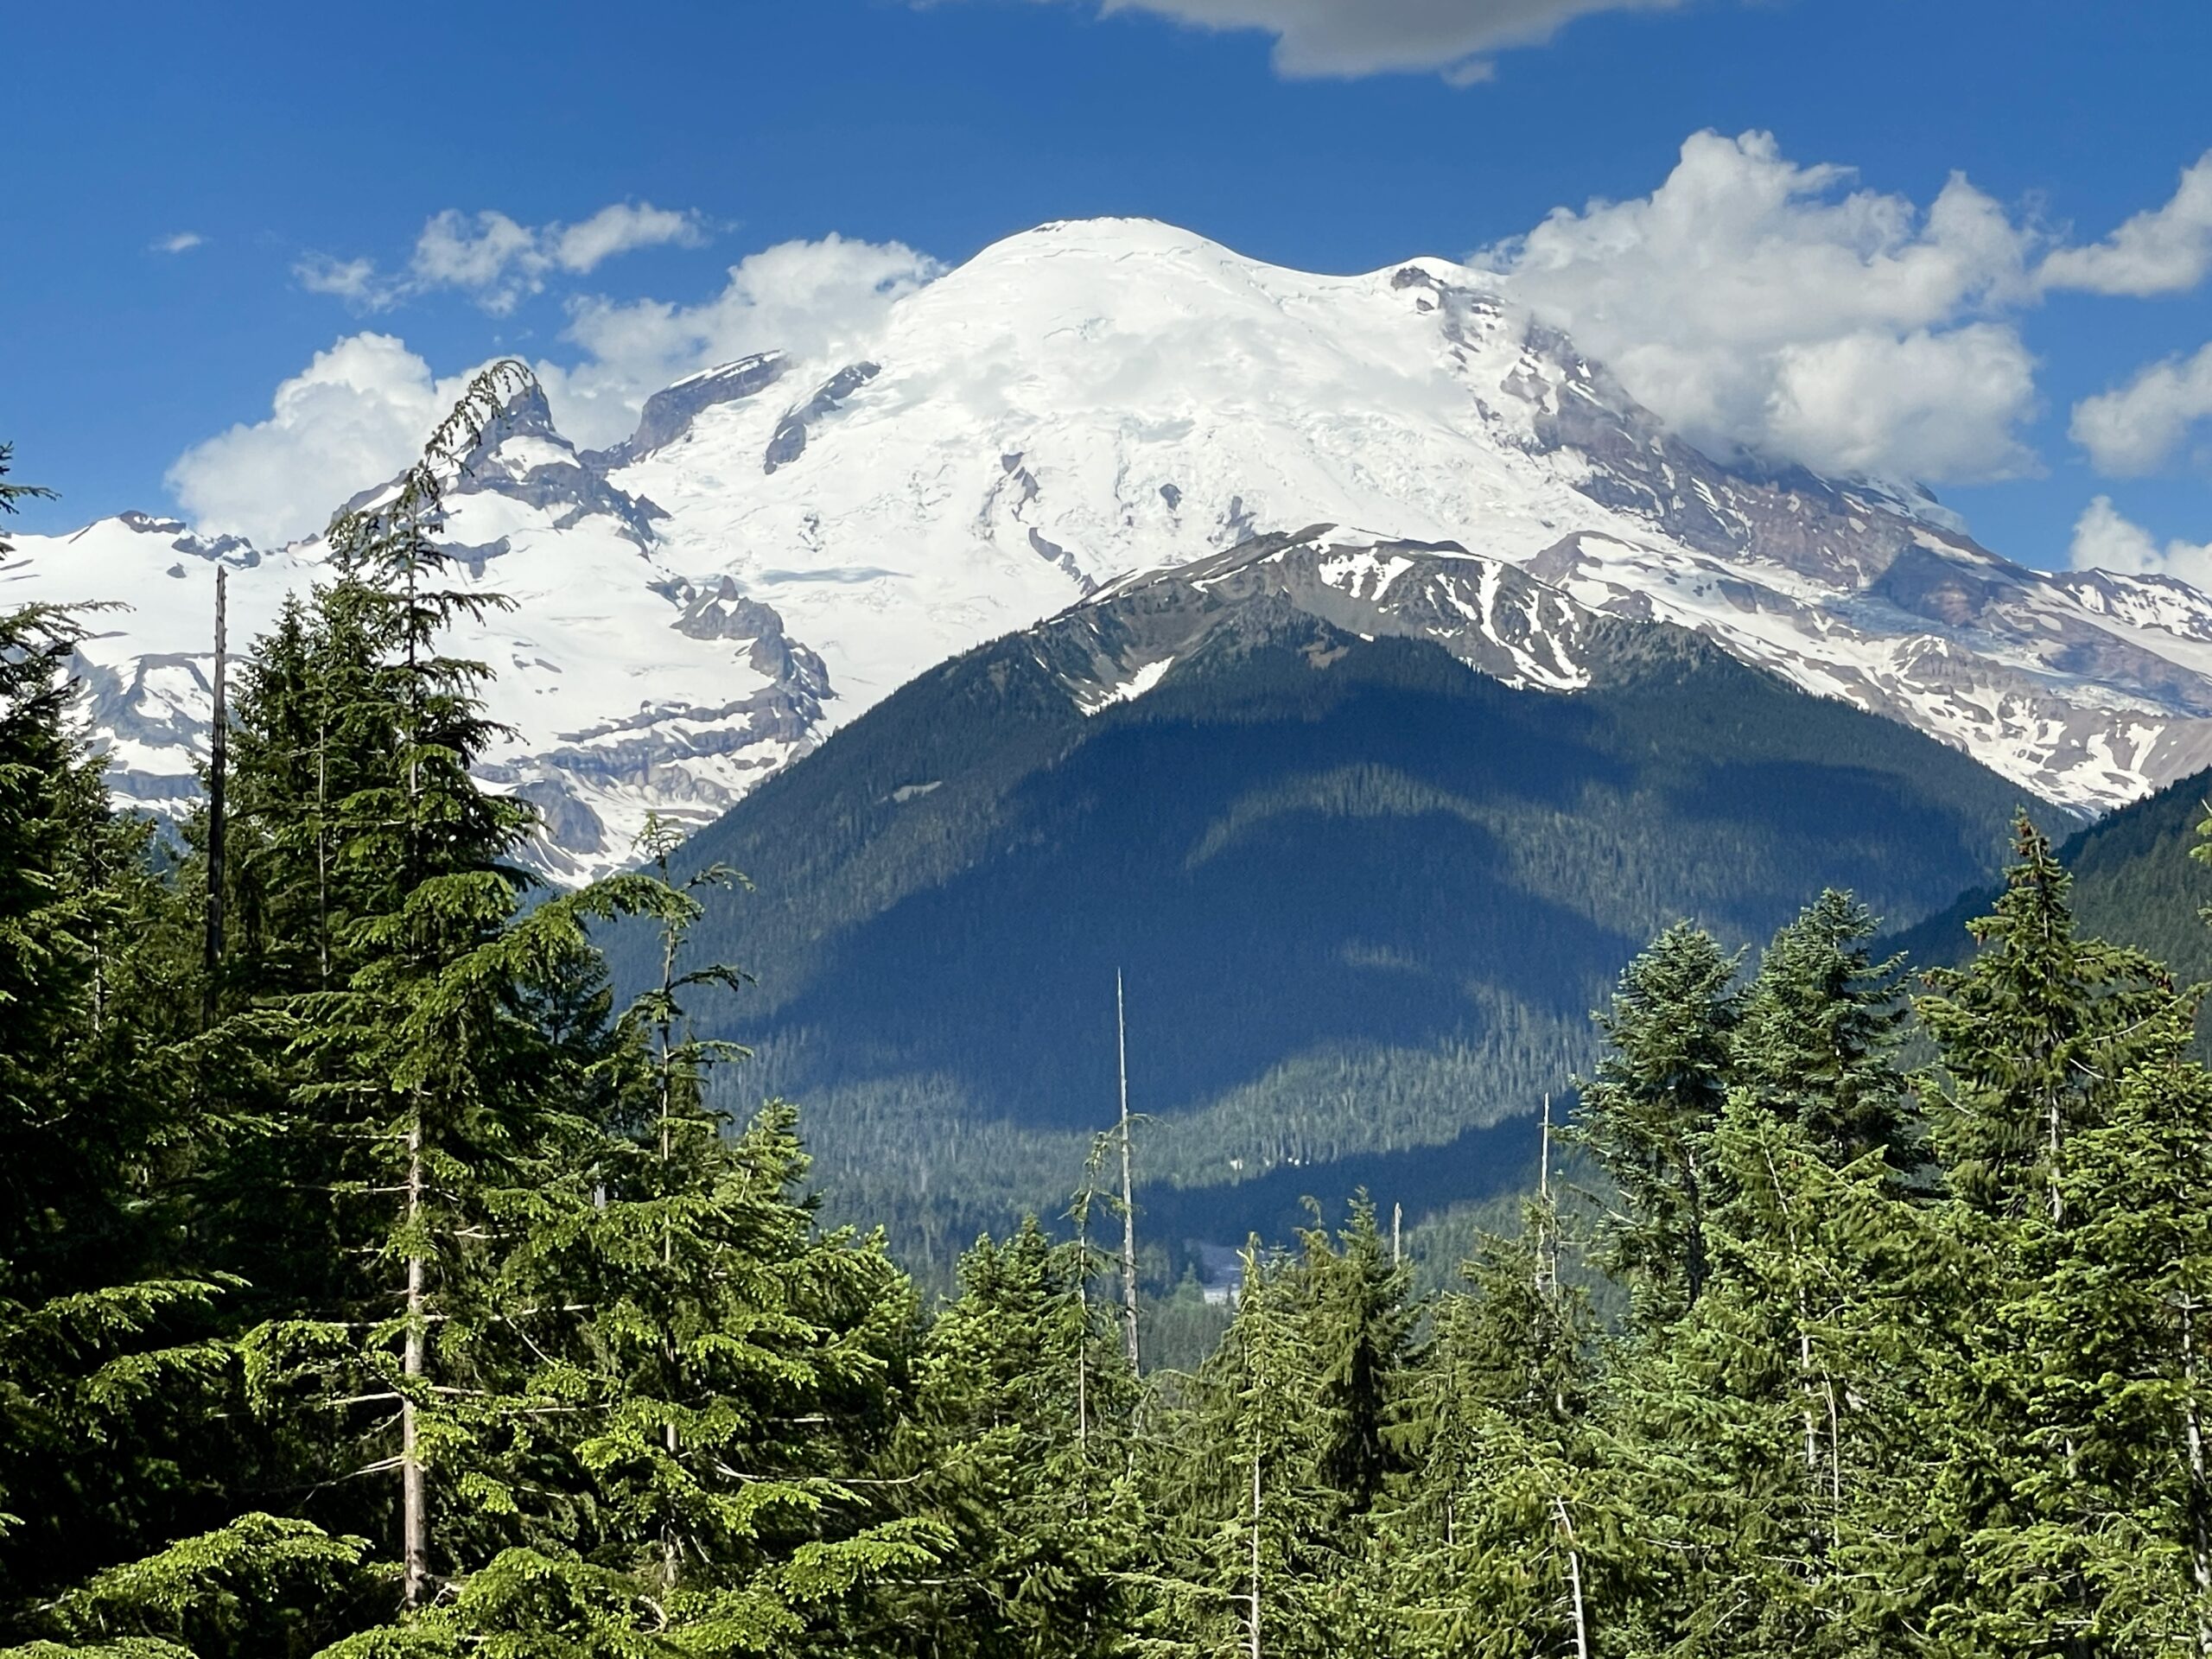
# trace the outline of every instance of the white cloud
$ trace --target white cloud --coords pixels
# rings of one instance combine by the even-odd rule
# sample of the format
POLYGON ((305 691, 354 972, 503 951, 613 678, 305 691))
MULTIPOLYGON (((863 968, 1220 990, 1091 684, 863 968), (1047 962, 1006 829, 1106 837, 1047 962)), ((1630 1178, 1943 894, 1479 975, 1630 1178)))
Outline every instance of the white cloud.
POLYGON ((2032 364, 2017 335, 2007 327, 1981 321, 1946 331, 1917 330, 1901 338, 1874 329, 1782 347, 1776 354, 1763 438, 1770 449, 1831 473, 1942 480, 2022 471, 2027 459, 2012 430, 2036 402, 2032 364))
POLYGON ((295 276, 308 291, 333 296, 372 309, 378 308, 377 275, 372 262, 365 258, 341 262, 317 253, 301 260, 294 268, 295 276))
POLYGON ((2144 296, 2189 291, 2212 274, 2212 151, 2183 171, 2176 194, 2164 207, 2136 214, 2103 241, 2088 246, 2056 250, 2044 261, 2037 276, 2046 288, 2083 289, 2102 294, 2144 296))
POLYGON ((628 435, 645 397, 690 372, 759 351, 779 349, 804 357, 861 353, 893 301, 932 280, 941 269, 935 260, 899 243, 875 244, 832 235, 819 241, 785 243, 756 253, 729 268, 727 284, 717 296, 696 306, 591 298, 573 302, 568 336, 586 355, 575 368, 538 365, 563 430, 581 444, 603 445, 628 435))
POLYGON ((187 231, 178 232, 159 238, 152 245, 152 251, 169 254, 182 254, 204 245, 206 238, 198 232, 187 231))
MULTIPOLYGON (((732 267, 722 291, 696 307, 594 298, 573 303, 569 338, 582 353, 579 363, 537 365, 563 433, 582 446, 604 446, 629 435, 645 397, 693 371, 772 347, 809 357, 864 353, 893 300, 933 278, 937 262, 898 244, 875 245, 833 236, 818 242, 791 242, 756 253, 732 267)), ((276 389, 268 419, 234 427, 189 449, 170 467, 166 481, 188 517, 202 527, 273 544, 317 531, 346 498, 400 471, 459 392, 467 372, 442 378, 394 335, 365 332, 340 340, 276 389)), ((629 227, 585 223, 568 255, 582 270, 606 257, 629 227)), ((333 265, 327 276, 334 292, 357 280, 353 266, 333 265)), ((468 247, 449 251, 456 272, 475 270, 468 247)))
POLYGON ((2082 401, 2073 409, 2069 433, 2101 472, 2113 475, 2139 475, 2158 470, 2181 448, 2193 425, 2212 416, 2212 345, 2207 345, 2190 358, 2169 359, 2144 369, 2123 386, 2082 401))
POLYGON ((2069 560, 2075 569, 2101 569, 2133 575, 2164 575, 2176 577, 2202 588, 2212 588, 2212 544, 2198 545, 2175 539, 2161 549, 2149 531, 2121 516, 2107 496, 2095 496, 2075 524, 2069 560))
POLYGON ((704 240, 704 223, 696 213, 659 209, 648 203, 613 203, 578 223, 526 226, 504 213, 488 210, 468 214, 450 207, 429 218, 418 236, 405 273, 386 276, 366 257, 341 261, 319 252, 308 256, 295 267, 296 276, 309 291, 334 295, 365 310, 383 310, 431 289, 456 289, 469 292, 484 308, 498 315, 510 312, 522 298, 542 292, 553 272, 585 275, 611 257, 642 248, 662 245, 696 245, 704 240))
POLYGON ((432 217, 419 235, 410 269, 414 284, 419 288, 451 287, 476 290, 494 311, 511 308, 524 285, 538 279, 549 263, 539 251, 537 234, 502 213, 486 211, 470 216, 449 208, 432 217))
POLYGON ((1694 442, 1724 452, 1740 448, 1832 472, 1956 482, 2018 474, 2034 466, 2016 430, 2035 410, 2034 360, 2003 313, 2034 296, 2029 263, 2038 237, 1955 174, 1924 210, 1905 197, 1853 188, 1849 168, 1792 164, 1764 132, 1730 138, 1706 131, 1687 140, 1673 173, 1648 197, 1556 211, 1527 235, 1477 253, 1471 263, 1501 275, 1507 290, 1612 370, 1632 394, 1694 442))
POLYGON ((1393 72, 1435 72, 1460 86, 1491 78, 1489 55, 1503 49, 1541 44, 1579 16, 1606 11, 1672 10, 1682 0, 1097 0, 1101 15, 1143 12, 1211 31, 1262 31, 1275 37, 1273 60, 1278 73, 1291 78, 1352 77, 1393 72))
POLYGON ((465 377, 438 380, 426 362, 391 335, 365 332, 340 340, 276 389, 267 420, 234 426, 185 452, 170 467, 165 481, 189 518, 208 531, 242 534, 267 546, 319 531, 334 509, 353 493, 392 475, 406 464, 461 388, 465 377))
POLYGON ((551 258, 564 270, 586 274, 607 258, 639 248, 666 245, 696 245, 703 238, 697 214, 655 208, 648 204, 612 204, 577 225, 551 227, 542 234, 551 258))

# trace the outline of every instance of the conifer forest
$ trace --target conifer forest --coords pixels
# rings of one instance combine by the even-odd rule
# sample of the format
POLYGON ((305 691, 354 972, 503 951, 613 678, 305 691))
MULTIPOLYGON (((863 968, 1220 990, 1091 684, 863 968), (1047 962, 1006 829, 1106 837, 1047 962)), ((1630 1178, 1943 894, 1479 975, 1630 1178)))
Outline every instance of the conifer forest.
POLYGON ((530 807, 477 781, 489 667, 450 654, 455 620, 497 600, 451 580, 438 538, 442 493, 524 371, 482 374, 410 472, 331 525, 327 578, 264 637, 234 641, 202 806, 175 827, 116 804, 73 704, 67 659, 97 614, 36 605, 0 613, 0 1649, 4 1659, 786 1655, 924 1659, 1824 1659, 2212 1656, 2212 1082, 2195 1048, 2201 987, 2075 926, 2068 869, 2023 815, 2003 887, 1945 967, 1890 957, 1866 906, 1829 890, 1748 956, 1685 922, 1653 938, 1597 1013, 1598 1058, 1558 1101, 1532 1188, 1439 1278, 1402 1251, 1386 1205, 1328 1192, 1294 1240, 1252 1239, 1217 1332, 1164 1356, 1135 1281, 1127 1128, 1111 1122, 1061 1208, 972 1243, 950 1292, 919 1288, 884 1233, 829 1224, 815 1198, 802 1109, 772 1099, 734 1117, 747 1056, 696 1025, 747 979, 690 938, 709 899, 747 873, 695 863, 656 825, 626 872, 559 890, 525 874, 530 807))

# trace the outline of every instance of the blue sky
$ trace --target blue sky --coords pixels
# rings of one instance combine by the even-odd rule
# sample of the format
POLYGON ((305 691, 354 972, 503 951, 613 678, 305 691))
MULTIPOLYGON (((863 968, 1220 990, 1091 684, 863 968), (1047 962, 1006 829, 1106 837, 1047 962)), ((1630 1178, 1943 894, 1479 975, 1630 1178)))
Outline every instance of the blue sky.
POLYGON ((2211 149, 2212 6, 2177 0, 2097 8, 2026 0, 744 0, 636 10, 584 4, 18 8, 5 26, 10 69, 0 130, 10 168, 10 232, 0 262, 0 435, 17 445, 17 476, 63 492, 19 526, 57 530, 128 506, 283 519, 238 478, 250 462, 333 474, 320 500, 350 491, 391 410, 299 393, 286 448, 257 439, 278 388, 345 339, 380 335, 329 375, 450 377, 503 348, 573 370, 607 409, 683 360, 645 325, 673 318, 703 352, 812 304, 859 303, 1040 220, 1105 213, 1156 215, 1280 264, 1348 272, 1422 253, 1527 263, 1517 238, 1565 207, 1535 291, 1641 375, 1649 402, 1716 434, 1827 462, 1863 454, 1929 473, 1987 544, 2035 563, 2064 564, 2091 500, 2110 498, 2095 546, 2196 574, 2211 533, 2212 300, 2212 166, 2178 199, 2182 175, 2211 149), (1767 283, 1779 314, 1750 334, 1697 309, 1701 283, 1652 226, 1707 211, 1733 229, 1705 250, 1767 283), (796 242, 801 252, 732 282, 746 257, 796 242), (1681 173, 1685 142, 1707 131, 1700 174, 1681 173), (1646 239, 1617 264, 1597 257, 1622 235, 1646 239), (2105 243, 2123 220, 2149 213, 2134 242, 2105 243), (2102 396, 2086 448, 2075 408, 2102 396), (1928 220, 1954 173, 1971 183, 1928 220), (1692 366, 1726 370, 1710 398, 1692 366))

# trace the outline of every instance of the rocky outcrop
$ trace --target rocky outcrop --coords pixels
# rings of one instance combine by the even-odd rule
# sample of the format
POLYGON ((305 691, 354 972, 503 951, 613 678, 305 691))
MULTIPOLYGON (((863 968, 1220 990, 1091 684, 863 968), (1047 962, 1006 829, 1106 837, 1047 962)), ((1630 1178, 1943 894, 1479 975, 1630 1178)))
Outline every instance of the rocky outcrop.
POLYGON ((804 405, 788 413, 778 426, 763 457, 763 472, 770 474, 799 459, 806 448, 810 427, 841 407, 855 392, 881 372, 879 364, 862 362, 846 366, 825 383, 804 405))

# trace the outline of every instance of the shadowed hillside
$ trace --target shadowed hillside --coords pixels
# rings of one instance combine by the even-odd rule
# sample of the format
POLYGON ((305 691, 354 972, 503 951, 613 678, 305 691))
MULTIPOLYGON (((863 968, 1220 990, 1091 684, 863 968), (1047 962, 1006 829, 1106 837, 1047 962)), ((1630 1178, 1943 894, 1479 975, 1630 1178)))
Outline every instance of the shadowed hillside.
POLYGON ((803 1100, 834 1208, 887 1218, 932 1257, 1026 1206, 1057 1212, 1079 1179, 1090 1135, 1115 1116, 1114 973, 1127 976, 1132 1104, 1147 1115, 1139 1160, 1160 1234, 1221 1240, 1294 1220, 1300 1195, 1364 1182, 1412 1211, 1496 1191, 1521 1173, 1533 1135, 1487 1131, 1563 1088, 1591 1049, 1587 1015, 1630 955, 1666 923, 1688 914, 1736 944, 1762 939, 1825 884, 1853 887, 1880 916, 1910 918, 1995 871, 2019 791, 1963 756, 1896 724, 1796 692, 1677 631, 1599 621, 1591 634, 1597 683, 1575 696, 1508 688, 1425 642, 1363 639, 1278 602, 1245 603, 1140 698, 1084 717, 1052 666, 1054 623, 975 652, 915 681, 692 841, 683 857, 744 870, 753 889, 719 901, 696 938, 701 953, 743 962, 759 987, 715 1023, 760 1054, 734 1086, 803 1100))

